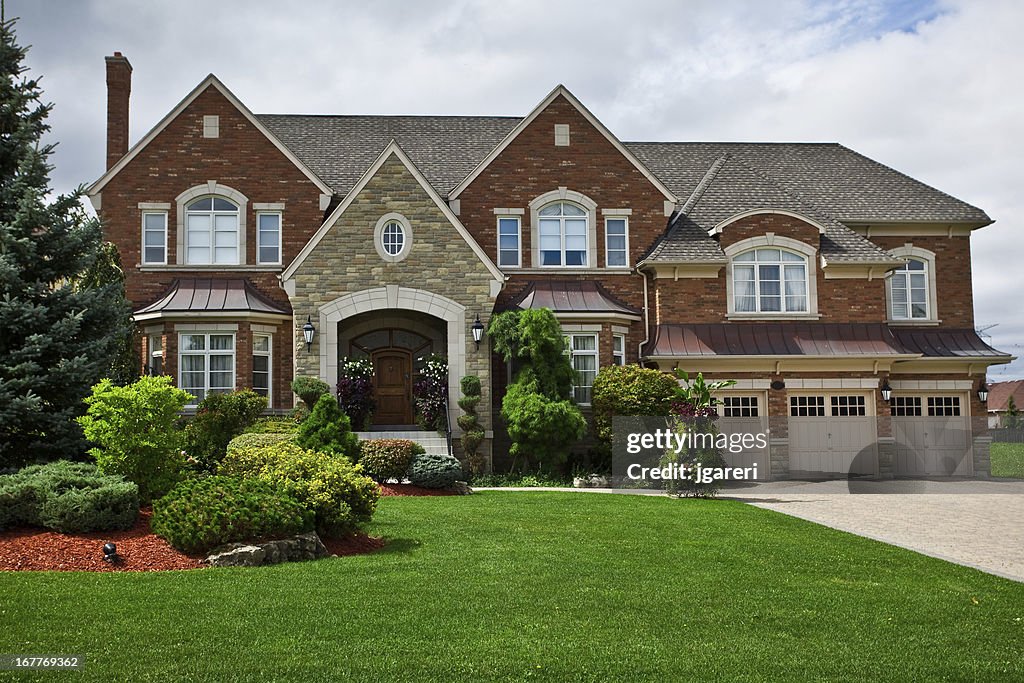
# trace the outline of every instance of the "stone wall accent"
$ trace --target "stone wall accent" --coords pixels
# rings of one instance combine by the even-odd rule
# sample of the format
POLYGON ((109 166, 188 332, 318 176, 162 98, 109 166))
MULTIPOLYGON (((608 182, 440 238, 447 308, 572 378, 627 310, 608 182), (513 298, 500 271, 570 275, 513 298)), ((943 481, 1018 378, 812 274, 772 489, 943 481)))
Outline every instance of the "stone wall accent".
POLYGON ((239 566, 260 566, 292 561, 301 561, 318 559, 329 555, 327 550, 316 532, 309 532, 292 538, 270 541, 260 544, 251 544, 235 543, 218 549, 203 561, 210 565, 218 567, 239 566))
POLYGON ((987 479, 991 477, 991 471, 990 452, 992 440, 991 436, 975 436, 973 440, 973 477, 987 479))
POLYGON ((786 479, 790 478, 789 445, 788 438, 771 438, 769 443, 770 457, 770 478, 773 480, 786 479))

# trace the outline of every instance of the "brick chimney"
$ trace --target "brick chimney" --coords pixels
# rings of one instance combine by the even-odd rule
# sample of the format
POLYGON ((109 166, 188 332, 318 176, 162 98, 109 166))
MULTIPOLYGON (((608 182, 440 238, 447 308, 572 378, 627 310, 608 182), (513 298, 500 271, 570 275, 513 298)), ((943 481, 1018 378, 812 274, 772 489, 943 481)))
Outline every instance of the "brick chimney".
POLYGON ((105 56, 107 93, 107 137, 106 166, 108 170, 128 151, 129 119, 129 101, 131 86, 132 65, 120 52, 115 52, 113 56, 105 56))

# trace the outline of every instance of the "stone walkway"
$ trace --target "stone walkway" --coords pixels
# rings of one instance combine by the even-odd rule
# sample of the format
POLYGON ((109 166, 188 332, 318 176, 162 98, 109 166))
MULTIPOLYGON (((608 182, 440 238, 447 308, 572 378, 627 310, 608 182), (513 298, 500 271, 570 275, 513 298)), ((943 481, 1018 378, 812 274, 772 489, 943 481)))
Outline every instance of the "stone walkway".
MULTIPOLYGON (((737 500, 908 549, 1024 583, 1024 480, 959 481, 842 481, 827 482, 780 481, 731 487, 722 491, 720 497, 737 500)), ((554 489, 529 488, 520 490, 534 491, 545 490, 663 495, 656 491, 634 491, 603 489, 554 489)))

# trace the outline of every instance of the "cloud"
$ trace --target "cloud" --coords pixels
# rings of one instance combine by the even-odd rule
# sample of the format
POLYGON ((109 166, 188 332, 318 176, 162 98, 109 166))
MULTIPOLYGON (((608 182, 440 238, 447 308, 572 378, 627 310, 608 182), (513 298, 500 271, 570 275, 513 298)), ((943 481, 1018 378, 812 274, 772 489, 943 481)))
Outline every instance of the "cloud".
MULTIPOLYGON (((1024 154, 1024 94, 1017 84, 1024 62, 1024 5, 1014 0, 958 0, 954 2, 806 1, 633 0, 627 4, 525 0, 509 3, 457 0, 435 4, 398 1, 292 3, 283 11, 280 1, 220 2, 185 0, 174 2, 7 0, 7 15, 20 14, 20 41, 34 45, 27 63, 43 76, 46 97, 55 102, 52 138, 59 141, 53 184, 62 191, 97 178, 103 170, 105 111, 103 56, 120 49, 135 66, 130 135, 135 142, 209 72, 215 72, 255 112, 524 114, 557 83, 563 82, 622 139, 836 141, 985 209, 998 223, 975 234, 973 272, 978 325, 1000 323, 991 330, 996 346, 1015 353, 1024 343, 1024 314, 1017 305, 1022 283, 1016 264, 1024 261, 1018 216, 1024 215, 1019 166, 1024 154)), ((1003 371, 1024 378, 1024 361, 1003 371)))

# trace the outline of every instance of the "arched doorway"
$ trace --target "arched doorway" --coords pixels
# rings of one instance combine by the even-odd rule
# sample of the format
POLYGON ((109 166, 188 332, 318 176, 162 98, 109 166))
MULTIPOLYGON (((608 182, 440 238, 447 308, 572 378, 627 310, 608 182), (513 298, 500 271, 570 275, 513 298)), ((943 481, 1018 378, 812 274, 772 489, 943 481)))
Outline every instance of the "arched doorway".
POLYGON ((374 390, 377 407, 373 416, 373 425, 378 426, 391 425, 402 426, 411 424, 413 420, 412 409, 412 356, 407 350, 391 348, 372 351, 371 356, 374 369, 374 390))

